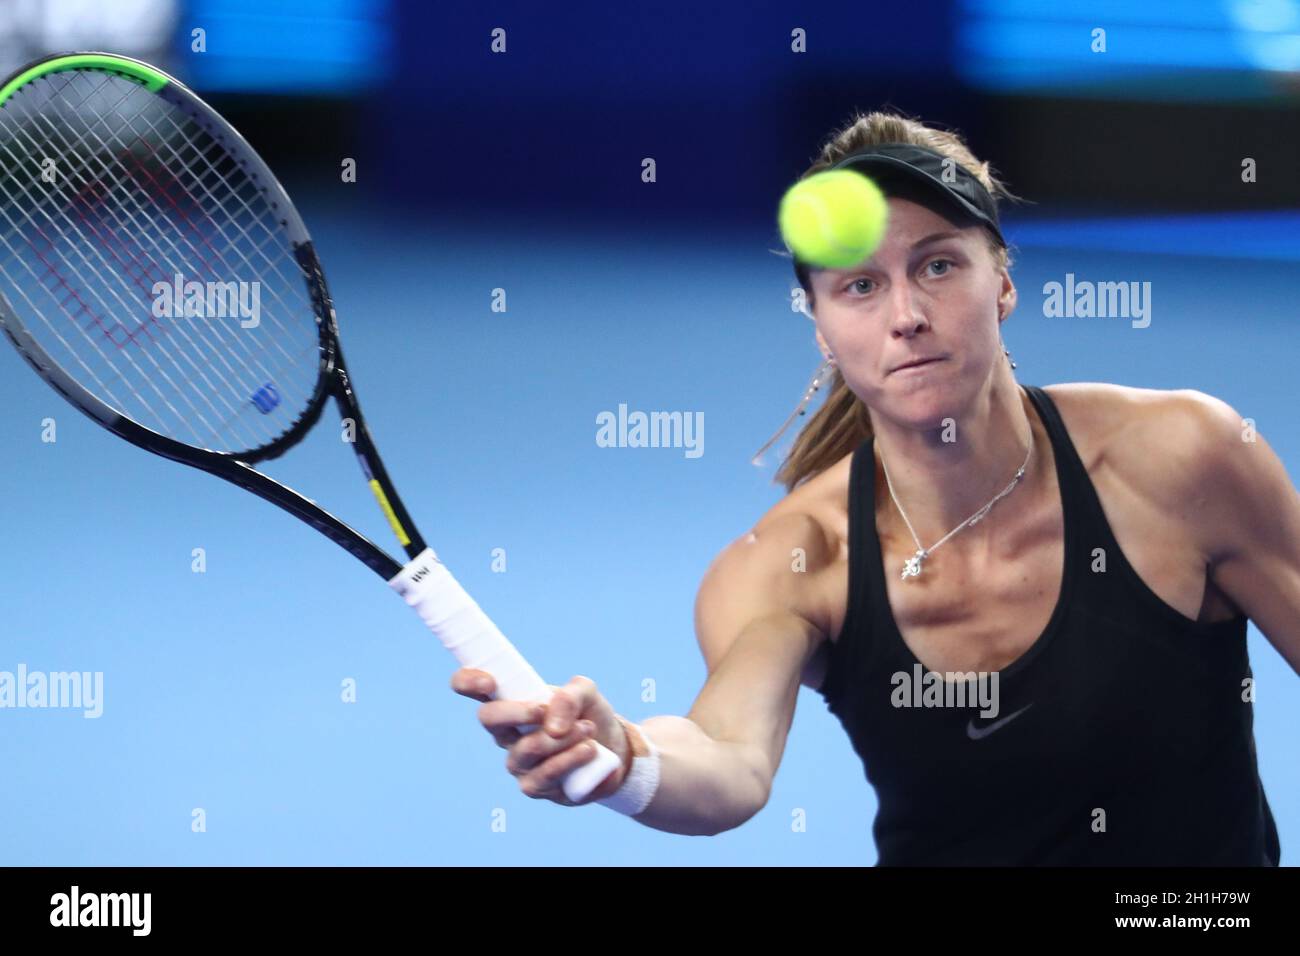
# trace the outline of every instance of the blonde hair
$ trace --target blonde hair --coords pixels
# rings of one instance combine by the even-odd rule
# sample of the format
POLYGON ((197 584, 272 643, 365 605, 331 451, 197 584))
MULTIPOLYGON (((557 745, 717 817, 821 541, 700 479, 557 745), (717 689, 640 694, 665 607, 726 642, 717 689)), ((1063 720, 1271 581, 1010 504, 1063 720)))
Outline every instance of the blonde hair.
MULTIPOLYGON (((1017 199, 995 175, 989 162, 979 162, 958 133, 926 126, 919 120, 894 112, 877 111, 865 114, 855 113, 851 120, 829 138, 810 167, 800 177, 800 181, 829 168, 850 155, 887 143, 905 143, 929 148, 956 162, 977 178, 997 202, 999 198, 1017 199)), ((841 460, 873 434, 867 406, 849 389, 837 367, 832 372, 828 397, 797 435, 790 452, 775 475, 775 481, 785 485, 787 492, 841 460)), ((986 229, 986 233, 996 269, 1012 267, 1009 251, 986 229)), ((807 269, 796 263, 796 272, 810 308, 813 304, 813 290, 807 269)))

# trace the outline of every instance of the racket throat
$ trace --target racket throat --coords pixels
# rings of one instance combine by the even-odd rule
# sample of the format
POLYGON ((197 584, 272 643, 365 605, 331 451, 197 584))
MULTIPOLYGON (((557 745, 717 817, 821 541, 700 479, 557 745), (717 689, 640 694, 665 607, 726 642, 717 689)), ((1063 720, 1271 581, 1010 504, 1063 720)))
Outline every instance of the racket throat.
POLYGON ((363 449, 358 447, 355 452, 358 463, 377 504, 387 520, 395 536, 410 557, 415 557, 425 550, 425 546, 392 486, 385 487, 387 477, 377 457, 372 461, 363 449))
POLYGON ((411 546, 411 539, 396 514, 388 498, 379 482, 372 477, 368 482, 370 488, 396 536, 403 547, 411 546))

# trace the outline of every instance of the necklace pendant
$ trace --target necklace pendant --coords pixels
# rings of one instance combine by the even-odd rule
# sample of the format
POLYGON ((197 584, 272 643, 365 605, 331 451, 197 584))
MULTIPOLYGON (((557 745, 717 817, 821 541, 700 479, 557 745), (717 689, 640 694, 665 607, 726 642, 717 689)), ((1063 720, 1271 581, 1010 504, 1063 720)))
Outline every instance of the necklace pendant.
POLYGON ((924 550, 918 550, 914 556, 906 560, 903 569, 901 577, 905 580, 910 577, 917 577, 921 574, 922 568, 922 563, 927 556, 924 550))

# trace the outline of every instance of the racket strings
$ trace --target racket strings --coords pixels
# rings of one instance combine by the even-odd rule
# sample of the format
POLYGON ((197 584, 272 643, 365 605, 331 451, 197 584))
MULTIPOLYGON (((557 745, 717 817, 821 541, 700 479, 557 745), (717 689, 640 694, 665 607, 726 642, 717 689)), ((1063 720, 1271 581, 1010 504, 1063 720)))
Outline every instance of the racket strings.
MULTIPOLYGON (((93 336, 76 320, 83 312, 89 315, 111 341, 111 335, 82 296, 83 289, 87 296, 96 300, 105 313, 113 311, 96 288, 84 289, 84 282, 75 287, 69 284, 59 265, 71 267, 72 263, 60 252, 44 230, 29 214, 24 213, 49 250, 49 256, 42 252, 39 244, 29 239, 30 249, 45 270, 34 274, 41 289, 49 295, 64 313, 74 320, 71 325, 77 329, 113 373, 105 377, 125 386, 141 406, 152 409, 150 403, 135 386, 134 381, 118 369, 93 336), (54 290, 45 285, 47 279, 54 279, 54 290), (70 310, 69 306, 72 301, 79 303, 77 310, 70 310), (57 258, 61 262, 52 262, 51 257, 57 258)), ((87 369, 91 368, 27 293, 22 284, 14 283, 15 287, 64 347, 77 356, 79 365, 87 369)), ((139 374, 140 379, 150 384, 165 407, 184 425, 188 417, 177 410, 159 386, 154 376, 148 375, 128 352, 123 357, 139 374)), ((177 394, 183 395, 154 356, 146 352, 155 368, 177 394)), ((130 409, 107 386, 100 374, 93 374, 94 379, 123 410, 130 409)), ((124 303, 111 285, 105 284, 122 306, 121 311, 134 311, 134 307, 124 303)), ((83 265, 97 273, 93 263, 80 252, 83 265)), ((201 412, 190 403, 200 422, 207 423, 201 412)), ((52 227, 61 233, 56 222, 45 213, 52 227)), ((6 268, 0 267, 7 279, 15 279, 6 268)), ((5 190, 5 199, 13 197, 5 190)), ((6 239, 6 244, 12 253, 13 249, 6 239)))
MULTIPOLYGON (((47 275, 55 279, 56 284, 64 291, 64 297, 56 300, 66 313, 69 299, 77 301, 80 307, 73 315, 80 315, 83 311, 92 316, 92 320, 109 341, 120 348, 127 343, 119 342, 113 338, 112 331, 125 326, 118 323, 111 328, 105 327, 99 317, 90 312, 89 305, 81 297, 78 290, 69 286, 63 276, 59 274, 57 266, 49 261, 45 256, 41 255, 39 247, 35 242, 29 242, 31 247, 46 268, 46 272, 38 277, 43 281, 47 275)), ((203 437, 200 433, 195 431, 191 419, 196 416, 187 416, 180 413, 167 399, 151 378, 146 377, 165 405, 181 423, 183 427, 187 427, 197 437, 203 437)), ((102 182, 94 181, 88 183, 83 179, 84 186, 72 199, 65 208, 74 208, 78 199, 93 191, 91 187, 102 184, 102 182)), ((123 382, 127 387, 131 388, 137 400, 148 406, 148 404, 132 384, 125 374, 119 372, 114 378, 123 382)), ((103 357, 110 367, 116 368, 99 347, 94 338, 86 334, 85 328, 78 323, 79 329, 91 344, 95 347, 97 352, 103 357)), ((194 405, 193 402, 189 402, 191 411, 195 412, 200 422, 206 425, 210 430, 215 431, 216 427, 211 424, 194 405)), ((82 262, 93 270, 99 279, 103 278, 95 264, 89 261, 82 250, 78 250, 81 254, 82 262)), ((56 228, 58 224, 50 215, 45 203, 37 203, 36 206, 56 228)), ((159 369, 165 380, 171 384, 175 384, 158 363, 151 353, 144 353, 152 359, 155 367, 159 369)), ((130 307, 123 303, 119 291, 111 284, 106 284, 112 295, 129 311, 130 307)), ((40 226, 36 225, 37 232, 51 247, 53 243, 45 232, 40 226)), ((127 352, 125 359, 139 371, 140 367, 127 352)), ((52 191, 48 199, 64 198, 62 193, 52 191)), ((126 333, 125 337, 129 343, 135 339, 137 333, 126 333)), ((102 305, 108 307, 102 295, 93 295, 102 305)), ((72 171, 76 174, 80 174, 82 168, 74 166, 72 171)), ((41 314, 47 325, 51 325, 42 312, 41 314)), ((84 232, 77 230, 83 239, 86 238, 84 232)), ((24 186, 24 191, 30 198, 30 192, 24 186)), ((65 257, 63 260, 65 264, 71 265, 65 257)), ((28 140, 35 142, 29 133, 28 140)), ((185 395, 185 391, 180 391, 179 394, 185 395)), ((108 195, 107 190, 101 195, 108 195)), ((27 218, 32 222, 30 214, 27 218)), ((94 245, 89 246, 94 251, 94 245)), ((60 337, 66 344, 66 339, 60 337)), ((103 261, 102 255, 98 257, 103 261)), ((141 329, 147 328, 142 325, 141 329)), ((79 364, 85 365, 84 361, 79 364)), ((67 238, 66 233, 63 238, 67 238)), ((47 287, 46 291, 50 291, 47 287)))
MULTIPOLYGON (((80 296, 75 289, 65 289, 63 298, 57 301, 66 311, 69 300, 70 299, 77 301, 81 307, 76 311, 79 315, 82 311, 89 312, 89 306, 80 296)), ((58 284, 62 287, 66 287, 66 281, 63 281, 61 276, 59 276, 57 268, 44 257, 40 256, 44 261, 47 271, 53 273, 58 284)), ((78 199, 84 199, 88 193, 94 194, 94 190, 84 186, 72 199, 71 203, 66 204, 70 208, 75 209, 77 204, 78 199)), ((127 343, 118 341, 113 337, 111 332, 107 329, 103 328, 102 323, 98 321, 98 317, 95 317, 96 324, 100 326, 100 330, 106 333, 112 343, 120 348, 127 343)), ((186 416, 180 416, 179 413, 175 412, 175 408, 170 403, 166 403, 173 413, 178 415, 179 418, 184 419, 186 416)), ((136 337, 136 333, 130 333, 126 335, 127 341, 133 341, 136 337)), ((110 286, 114 295, 120 300, 121 296, 116 289, 110 286)), ((77 230, 83 239, 87 238, 84 229, 79 229, 77 230)), ((128 361, 138 369, 139 365, 130 360, 129 352, 126 357, 128 361)), ((33 249, 39 254, 40 250, 36 243, 31 243, 33 249)), ((201 420, 207 425, 211 426, 211 423, 207 421, 206 417, 200 415, 201 420)), ((103 303, 104 301, 103 296, 96 296, 99 302, 103 303)), ((43 237, 48 240, 48 235, 46 235, 42 229, 40 231, 43 237)), ((95 268, 94 263, 88 263, 98 274, 98 269, 95 268)), ((141 330, 148 331, 147 325, 141 325, 141 330)), ((108 265, 104 260, 102 256, 100 256, 101 263, 108 265)), ((171 381, 170 377, 163 375, 167 381, 171 381)), ((82 169, 77 169, 73 172, 80 173, 82 169)), ((132 271, 129 267, 127 270, 128 273, 132 271)), ((156 367, 158 364, 155 359, 154 363, 156 367)), ((192 411, 193 409, 193 403, 190 403, 192 411)), ((97 350, 102 354, 102 349, 98 349, 97 350)), ((85 258, 83 253, 82 258, 84 262, 85 258)), ((165 354, 166 352, 165 346, 163 350, 165 354)), ((61 193, 57 193, 54 195, 61 195, 61 193)), ((87 181, 83 179, 83 184, 87 181)), ((155 387, 155 392, 159 391, 155 387)), ((134 393, 138 396, 139 392, 134 393)), ((102 280, 102 275, 99 276, 102 280)), ((144 397, 140 396, 141 400, 144 397)), ((90 185, 94 185, 92 182, 90 185)), ((83 215, 83 221, 85 218, 83 215)), ((126 328, 123 325, 122 328, 126 328)), ((64 261, 67 262, 66 258, 64 261)), ((151 359, 152 355, 150 355, 151 359)), ((47 216, 48 218, 48 211, 47 216)), ((84 326, 83 331, 84 333, 84 326)))
MULTIPOLYGON (((162 279, 161 271, 152 263, 141 258, 137 250, 122 240, 118 230, 124 225, 120 222, 108 223, 103 220, 103 205, 86 204, 84 211, 78 206, 79 194, 69 206, 83 226, 89 229, 100 243, 103 250, 110 255, 121 272, 135 284, 142 299, 148 298, 154 281, 162 279)), ((156 319, 151 316, 135 330, 124 334, 125 342, 116 342, 110 331, 108 338, 120 347, 135 340, 140 335, 153 336, 152 328, 162 330, 156 319)), ((179 347, 177 353, 186 359, 210 392, 219 394, 217 388, 201 365, 197 365, 189 352, 179 347)), ((176 325, 176 330, 194 354, 202 354, 202 348, 191 335, 187 324, 176 325)), ((217 352, 224 367, 233 374, 234 370, 222 353, 217 352)), ((203 341, 202 345, 211 345, 201 326, 197 333, 203 341)), ((226 397, 227 412, 232 410, 226 397)))
MULTIPOLYGON (((194 224, 181 205, 170 194, 168 185, 158 180, 161 175, 173 180, 165 164, 159 162, 152 171, 136 156, 131 144, 123 142, 120 136, 114 136, 120 146, 125 147, 117 155, 118 164, 128 176, 126 185, 140 186, 146 194, 166 200, 169 206, 178 213, 180 217, 196 236, 207 245, 213 257, 221 260, 223 265, 228 265, 225 258, 198 229, 194 228, 194 224), (130 157, 133 161, 133 165, 129 167, 122 161, 123 157, 130 157), (136 175, 143 172, 143 176, 136 175)), ((218 275, 219 271, 213 266, 211 258, 205 255, 191 244, 192 250, 209 275, 218 275)), ((289 355, 280 343, 280 339, 277 337, 270 340, 289 363, 289 368, 298 363, 299 359, 289 355)), ((259 369, 263 375, 261 381, 274 379, 275 377, 265 366, 258 363, 259 369)), ((214 354, 221 359, 223 365, 238 378, 238 376, 225 359, 225 354, 218 349, 214 354)), ((232 417, 226 419, 222 426, 217 429, 218 433, 225 430, 232 419, 245 412, 241 409, 237 409, 232 417)), ((150 277, 157 281, 170 282, 172 275, 164 275, 159 269, 158 274, 150 277)), ((234 340, 244 344, 247 349, 251 341, 250 337, 235 334, 234 340)), ((183 183, 178 180, 174 180, 182 190, 186 191, 189 199, 195 203, 195 207, 199 208, 195 197, 186 190, 183 183)), ((233 240, 212 220, 213 226, 217 228, 226 242, 233 244, 233 240)), ((275 312, 270 312, 269 316, 282 332, 285 331, 283 325, 279 323, 275 312)), ((277 373, 282 372, 286 366, 272 359, 272 363, 277 373)), ((136 141, 144 144, 152 153, 156 153, 146 139, 140 138, 136 141)), ((148 213, 147 208, 143 207, 137 198, 136 203, 142 213, 147 217, 148 213)), ((242 382, 246 395, 252 391, 248 382, 242 382)), ((257 358, 256 353, 246 353, 245 358, 257 358)), ((149 296, 152 282, 148 290, 141 285, 142 291, 149 296)), ((312 343, 307 351, 314 353, 316 344, 312 343)), ((265 230, 269 238, 276 238, 269 230, 265 230)), ((268 258, 268 262, 274 267, 276 260, 268 258)), ((216 202, 216 197, 208 190, 209 196, 216 202)), ((190 142, 197 153, 199 147, 190 142)), ((149 235, 148 230, 143 230, 140 234, 149 235)), ((235 160, 224 157, 233 165, 235 160)), ((258 351, 265 352, 264 344, 258 351)), ((269 287, 275 293, 275 285, 269 287)), ((147 324, 140 327, 147 330, 147 324)), ((279 273, 278 267, 273 270, 279 273)), ((282 273, 279 278, 284 279, 282 273)), ((178 132, 182 132, 177 126, 178 132)), ((281 305, 285 305, 281 299, 281 305)))
MULTIPOLYGON (((265 233, 265 238, 260 243, 249 235, 247 230, 235 216, 228 220, 242 235, 255 252, 262 257, 263 262, 257 265, 260 270, 273 272, 282 283, 287 284, 301 282, 301 277, 295 273, 291 278, 286 278, 278 266, 283 259, 283 236, 266 225, 251 208, 241 194, 241 190, 230 183, 226 175, 222 174, 203 151, 187 137, 185 142, 226 187, 230 196, 239 202, 247 213, 265 233), (281 244, 272 256, 265 251, 265 246, 273 242, 281 244)), ((209 219, 229 249, 239 250, 235 240, 214 220, 209 219)), ((200 232, 200 237, 212 254, 226 264, 224 255, 200 232)), ((214 203, 220 202, 200 176, 194 179, 214 203)), ((176 181, 196 207, 201 209, 196 197, 186 188, 182 181, 176 181)), ((281 331, 287 331, 274 313, 270 313, 271 321, 278 325, 281 331)), ((158 183, 161 196, 175 203, 162 185, 158 183)), ((241 184, 245 190, 257 190, 250 179, 241 184)), ((171 146, 168 140, 163 140, 178 160, 185 161, 171 146)), ((242 254, 243 263, 251 267, 254 263, 248 255, 242 254)), ((272 293, 282 305, 288 306, 279 298, 276 286, 271 285, 272 293)), ((222 156, 231 166, 233 171, 238 165, 228 156, 222 156)), ((184 136, 184 131, 173 122, 176 131, 184 136)), ((147 140, 142 140, 148 148, 153 149, 147 140)), ((279 339, 273 342, 280 348, 279 339)), ((284 353, 287 358, 294 358, 284 353)))
MULTIPOLYGON (((27 240, 31 251, 45 268, 37 277, 41 288, 52 295, 57 295, 45 285, 45 279, 54 278, 56 287, 62 290, 62 296, 54 298, 56 302, 66 313, 68 299, 76 300, 82 304, 78 312, 88 309, 77 289, 70 287, 59 271, 58 266, 50 261, 46 254, 42 252, 41 245, 29 238, 27 240)), ((14 200, 13 196, 6 187, 5 198, 11 201, 4 211, 6 218, 13 222, 7 211, 11 208, 20 210, 48 248, 49 255, 61 257, 66 265, 67 260, 56 249, 54 241, 50 239, 48 233, 36 222, 31 213, 14 200)), ((46 207, 53 196, 47 198, 47 202, 33 201, 32 209, 43 214, 53 229, 58 230, 58 223, 50 214, 46 207)), ((74 323, 82 334, 111 367, 112 363, 103 353, 95 339, 87 334, 84 328, 78 323, 74 323)), ((114 376, 134 392, 133 384, 123 375, 114 376)), ((32 198, 30 191, 25 185, 15 180, 28 198, 32 198)), ((36 309, 38 313, 48 326, 53 327, 42 311, 36 309)), ((30 301, 22 287, 18 286, 19 291, 30 301)), ((144 398, 135 392, 135 397, 143 403, 144 398)), ((6 235, 5 240, 6 246, 13 250, 6 235)), ((159 396, 166 402, 166 396, 159 391, 159 396)), ((6 145, 5 150, 13 157, 13 153, 6 145)), ((184 418, 172 408, 173 412, 180 418, 184 418)), ((84 262, 93 269, 93 263, 84 262)), ((86 368, 84 360, 79 363, 86 368)), ((96 376, 97 381, 103 384, 101 379, 96 376)), ((66 346, 66 340, 59 336, 66 346)), ((84 253, 81 258, 85 261, 84 253)), ((14 158, 20 162, 19 157, 14 158)), ((129 361, 131 356, 126 356, 129 361)))
POLYGON ((13 175, 0 182, 0 254, 0 273, 76 366, 84 384, 122 412, 167 435, 223 451, 248 450, 271 442, 300 416, 315 389, 320 357, 315 319, 307 289, 278 216, 259 187, 221 143, 184 112, 130 82, 105 73, 72 72, 35 80, 0 111, 0 147, 15 163, 13 175), (173 301, 171 314, 154 315, 157 283, 171 287, 176 276, 212 290, 213 284, 255 279, 260 297, 259 322, 253 329, 173 301), (36 173, 45 158, 58 159, 52 182, 36 173))
MULTIPOLYGON (((211 255, 205 255, 192 241, 188 243, 191 263, 196 259, 203 264, 199 271, 215 276, 220 274, 212 259, 220 260, 223 267, 230 269, 230 262, 212 243, 171 193, 169 184, 174 182, 183 191, 195 210, 200 213, 220 236, 223 244, 231 248, 237 248, 234 238, 212 217, 208 215, 197 198, 180 177, 172 175, 149 141, 133 124, 136 119, 143 120, 161 143, 167 147, 185 167, 189 166, 172 145, 171 138, 162 133, 149 119, 145 110, 141 109, 124 125, 138 136, 134 142, 128 143, 112 129, 105 127, 120 148, 114 156, 118 166, 127 176, 126 184, 140 187, 147 197, 165 200, 165 208, 178 216, 191 233, 207 246, 211 255), (153 171, 138 157, 134 146, 137 142, 143 144, 157 161, 153 171), (165 176, 169 183, 159 182, 160 175, 165 176), (133 165, 127 166, 123 159, 130 159, 133 165)), ((227 187, 229 192, 238 200, 251 217, 256 215, 226 176, 220 173, 184 128, 172 121, 172 127, 227 187)), ((229 203, 223 203, 199 177, 200 183, 217 208, 228 208, 229 203)), ((285 351, 278 338, 271 338, 272 342, 292 365, 299 360, 285 351)), ((282 281, 287 281, 277 267, 277 258, 264 257, 265 261, 282 281)), ((279 322, 275 310, 267 313, 273 323, 283 332, 285 327, 279 322)), ((262 223, 263 229, 269 240, 281 239, 262 223)), ((285 305, 273 284, 268 287, 281 305, 285 305)), ((255 191, 255 187, 247 179, 243 184, 244 191, 255 191)), ((234 223, 247 238, 249 232, 234 219, 234 223)), ((142 213, 149 219, 148 211, 137 198, 137 206, 141 206, 142 213)), ((236 162, 226 154, 224 157, 233 169, 236 162)), ((247 343, 251 337, 235 335, 236 339, 247 343)), ((209 142, 209 149, 220 149, 214 142, 209 142)), ((185 237, 185 230, 173 233, 185 237)), ((251 265, 246 255, 243 263, 251 265)), ((170 116, 165 110, 159 115, 170 116)), ((276 363, 277 372, 283 367, 276 363)), ((98 114, 100 122, 105 114, 98 114)), ((95 132, 93 124, 88 132, 95 132)))
MULTIPOLYGON (((135 169, 145 173, 150 183, 156 186, 155 194, 165 199, 178 210, 187 226, 194 226, 183 209, 169 193, 167 186, 159 182, 157 174, 150 171, 137 159, 135 169)), ((218 276, 219 272, 212 263, 213 258, 220 260, 223 266, 229 266, 225 256, 216 248, 198 230, 194 230, 209 249, 211 256, 206 256, 196 248, 195 253, 209 274, 218 276)), ((260 245, 250 240, 258 252, 262 254, 271 271, 275 272, 278 278, 287 283, 293 280, 286 280, 278 266, 278 261, 282 256, 273 258, 266 255, 262 247, 266 242, 275 241, 280 238, 263 226, 267 239, 260 245)), ((294 356, 285 351, 281 337, 274 337, 269 340, 276 348, 288 363, 288 368, 296 367, 301 361, 303 355, 294 356)), ((247 203, 240 197, 238 192, 205 156, 206 162, 230 189, 231 194, 247 208, 247 203)), ((214 226, 228 247, 235 248, 235 240, 231 237, 213 220, 214 226)), ((288 332, 279 321, 277 312, 273 311, 268 313, 269 320, 282 332, 288 332)), ((274 297, 286 311, 290 308, 278 294, 277 287, 273 284, 268 287, 274 297)), ((269 359, 276 373, 282 372, 286 366, 277 359, 269 359)), ((180 183, 180 187, 187 192, 187 197, 198 207, 197 199, 180 183)), ((236 339, 247 345, 251 341, 251 337, 235 335, 236 339)), ((211 199, 217 203, 217 197, 200 181, 211 199)), ((237 220, 232 220, 245 236, 248 236, 247 230, 242 227, 237 220)), ((314 355, 316 347, 314 342, 309 344, 308 351, 314 355)), ((268 377, 272 377, 270 371, 263 366, 258 367, 268 377)), ((222 157, 233 166, 235 161, 226 156, 222 157)), ((198 146, 190 143, 199 156, 198 146)), ((244 261, 249 264, 250 258, 244 255, 244 261)), ((166 167, 160 164, 158 168, 164 171, 166 167)), ((139 178, 133 178, 132 182, 139 183, 139 178)), ((266 350, 263 344, 261 351, 266 350)), ((247 184, 245 188, 253 188, 247 184)), ((248 214, 253 215, 250 208, 248 214)))
MULTIPOLYGON (((108 326, 82 297, 80 288, 70 286, 56 263, 51 262, 38 245, 33 242, 32 249, 45 267, 50 278, 54 279, 63 296, 58 302, 67 311, 70 300, 79 306, 74 312, 73 316, 88 315, 99 333, 111 343, 121 349, 129 344, 133 344, 140 335, 151 335, 150 325, 157 327, 157 322, 152 317, 132 332, 122 331, 122 342, 114 334, 127 327, 117 321, 108 326)), ((86 266, 102 281, 103 277, 99 266, 111 269, 115 266, 103 258, 104 250, 112 255, 129 276, 133 270, 123 259, 119 247, 131 256, 129 248, 123 243, 110 241, 114 233, 101 231, 87 213, 94 210, 81 211, 77 206, 78 194, 64 211, 74 211, 77 215, 82 236, 90 240, 85 231, 89 230, 100 243, 100 248, 90 247, 93 251, 99 252, 100 265, 82 256, 82 264, 86 266)), ((164 342, 160 341, 157 345, 160 353, 174 358, 178 356, 186 361, 191 369, 209 388, 198 392, 204 399, 215 420, 219 421, 228 417, 228 413, 234 410, 227 399, 227 408, 224 412, 217 409, 209 396, 222 393, 217 391, 203 369, 186 350, 178 347, 174 357, 164 342)), ((103 285, 122 308, 116 309, 100 295, 95 294, 95 286, 89 286, 89 294, 97 300, 105 312, 114 312, 121 314, 134 308, 136 303, 124 301, 121 294, 114 284, 104 281, 103 285)), ((176 387, 175 383, 150 351, 145 350, 141 353, 151 359, 153 365, 166 382, 176 387)), ((191 401, 190 408, 197 416, 199 421, 212 431, 217 431, 220 426, 213 425, 191 401)), ((41 227, 37 226, 37 232, 45 242, 52 254, 57 254, 55 243, 41 227)), ((155 386, 155 390, 177 417, 183 421, 187 418, 166 401, 166 397, 155 386)), ((193 340, 183 324, 176 328, 193 346, 193 340)), ((95 338, 88 333, 84 326, 79 326, 84 334, 95 344, 95 338)), ((124 376, 118 375, 117 379, 131 386, 124 376)), ((129 351, 124 357, 135 366, 129 351)), ((186 391, 178 389, 178 394, 187 395, 186 391)), ((73 265, 63 257, 64 265, 73 265)), ((149 290, 142 288, 143 293, 149 290)))

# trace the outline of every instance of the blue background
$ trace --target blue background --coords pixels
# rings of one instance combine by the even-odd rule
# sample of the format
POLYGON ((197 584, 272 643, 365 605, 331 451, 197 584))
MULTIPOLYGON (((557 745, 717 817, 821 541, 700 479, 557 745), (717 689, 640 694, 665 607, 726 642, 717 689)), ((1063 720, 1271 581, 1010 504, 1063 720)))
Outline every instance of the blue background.
MULTIPOLYGON (((921 3, 895 14, 891 44, 849 30, 800 61, 787 52, 789 24, 811 19, 767 3, 742 11, 648 14, 633 24, 577 13, 547 18, 530 6, 338 5, 366 21, 358 42, 389 53, 358 89, 321 79, 356 50, 332 40, 296 79, 276 54, 275 31, 236 16, 221 27, 244 45, 242 67, 225 72, 184 52, 186 25, 209 5, 175 6, 169 66, 218 97, 252 125, 315 236, 334 292, 350 365, 385 461, 421 529, 472 594, 551 682, 586 673, 628 718, 686 713, 706 677, 691 625, 695 590, 712 557, 781 497, 749 457, 792 407, 818 360, 810 323, 788 307, 792 277, 771 218, 778 198, 849 103, 869 108, 889 100, 919 112, 949 83, 958 84, 945 118, 978 132, 976 151, 1011 169, 1034 162, 997 138, 998 83, 983 80, 994 43, 976 58, 959 26, 998 4, 921 3), (596 415, 619 407, 704 413, 704 451, 597 448, 596 415), (308 129, 276 134, 288 110, 319 108, 323 94, 338 122, 320 133, 345 152, 321 150, 308 129), (482 52, 498 20, 530 51, 501 64, 482 52), (337 183, 339 155, 359 155, 359 183, 337 183), (660 158, 660 184, 639 182, 641 156, 660 158), (495 287, 507 290, 509 311, 490 311, 495 287), (494 548, 506 549, 507 573, 491 572, 494 548)), ((446 689, 453 663, 381 581, 304 525, 230 486, 133 449, 71 410, 7 348, 0 349, 0 523, 0 670, 103 671, 104 716, 88 721, 76 710, 0 710, 0 864, 868 864, 875 800, 843 732, 818 695, 804 689, 769 806, 741 828, 707 840, 653 832, 601 808, 564 809, 522 797, 467 701, 446 689), (39 440, 44 417, 58 420, 57 443, 39 440), (191 573, 194 547, 206 549, 207 573, 191 573), (206 810, 207 833, 190 832, 194 807, 206 810), (355 705, 339 699, 346 678, 359 684, 355 705), (791 832, 795 809, 806 812, 807 832, 791 832)), ((1088 216, 1082 187, 1032 195, 1039 205, 1008 215, 1021 303, 1004 330, 1023 383, 1094 381, 1210 392, 1253 419, 1295 478, 1300 452, 1293 386, 1300 350, 1294 325, 1300 210, 1198 205, 1196 195, 1088 216), (1153 321, 1043 318, 1041 288, 1070 272, 1080 279, 1152 282, 1153 321)), ((1251 626, 1259 763, 1290 864, 1300 837, 1296 675, 1251 626)), ((326 428, 270 471, 385 543, 390 536, 334 432, 326 428)), ((814 41, 861 8, 826 4, 810 27, 814 41)), ((1190 58, 1151 78, 1153 91, 1197 70, 1190 58)), ((1169 157, 1137 156, 1133 176, 1157 179, 1169 157)), ((1124 97, 1143 103, 1142 80, 1129 78, 1124 97)), ((1021 76, 1021 64, 1005 62, 996 76, 1021 76)), ((31 45, 57 42, 32 28, 31 45)), ((1079 86, 1051 95, 1094 96, 1079 86)))

